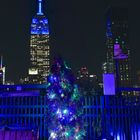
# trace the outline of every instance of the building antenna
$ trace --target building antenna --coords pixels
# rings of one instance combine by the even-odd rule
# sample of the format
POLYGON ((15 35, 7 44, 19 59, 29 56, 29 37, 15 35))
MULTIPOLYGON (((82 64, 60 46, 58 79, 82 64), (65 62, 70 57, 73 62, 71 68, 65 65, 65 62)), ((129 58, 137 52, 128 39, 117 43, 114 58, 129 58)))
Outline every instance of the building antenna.
POLYGON ((42 0, 38 0, 38 11, 37 15, 43 15, 42 8, 42 0))

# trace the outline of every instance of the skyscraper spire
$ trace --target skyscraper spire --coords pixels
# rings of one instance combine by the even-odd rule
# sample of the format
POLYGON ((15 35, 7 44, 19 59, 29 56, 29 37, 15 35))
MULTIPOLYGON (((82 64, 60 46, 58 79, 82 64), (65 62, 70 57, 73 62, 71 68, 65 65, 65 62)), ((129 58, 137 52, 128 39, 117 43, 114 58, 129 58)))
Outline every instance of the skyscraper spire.
POLYGON ((38 11, 37 15, 43 15, 42 8, 42 0, 38 0, 38 11))

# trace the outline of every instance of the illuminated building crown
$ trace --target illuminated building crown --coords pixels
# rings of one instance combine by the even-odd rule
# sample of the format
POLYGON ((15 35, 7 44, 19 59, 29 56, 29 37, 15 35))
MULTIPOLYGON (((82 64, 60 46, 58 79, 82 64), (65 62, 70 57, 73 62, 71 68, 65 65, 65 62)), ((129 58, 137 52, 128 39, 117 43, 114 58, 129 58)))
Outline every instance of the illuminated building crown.
POLYGON ((49 31, 48 20, 45 16, 42 11, 42 0, 38 0, 38 11, 36 16, 32 19, 31 30, 31 34, 34 35, 41 35, 41 34, 45 35, 49 35, 49 31))

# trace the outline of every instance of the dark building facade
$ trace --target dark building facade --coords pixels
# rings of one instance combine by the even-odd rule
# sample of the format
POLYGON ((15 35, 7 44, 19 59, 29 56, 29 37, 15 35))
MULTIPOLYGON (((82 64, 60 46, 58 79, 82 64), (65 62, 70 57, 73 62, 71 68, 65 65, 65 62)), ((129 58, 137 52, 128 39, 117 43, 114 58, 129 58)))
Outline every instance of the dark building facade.
POLYGON ((117 73, 116 76, 118 79, 118 81, 117 81, 119 85, 117 86, 122 87, 127 87, 131 86, 132 82, 131 68, 131 61, 129 41, 128 19, 128 9, 123 7, 109 7, 106 14, 106 44, 107 50, 106 63, 103 64, 103 67, 104 73, 117 73), (116 63, 117 63, 118 67, 116 67, 116 63))
POLYGON ((102 95, 103 93, 103 89, 100 87, 98 77, 97 79, 97 75, 93 74, 89 74, 88 69, 85 67, 83 67, 78 71, 77 76, 77 83, 79 86, 81 90, 84 95, 102 95))

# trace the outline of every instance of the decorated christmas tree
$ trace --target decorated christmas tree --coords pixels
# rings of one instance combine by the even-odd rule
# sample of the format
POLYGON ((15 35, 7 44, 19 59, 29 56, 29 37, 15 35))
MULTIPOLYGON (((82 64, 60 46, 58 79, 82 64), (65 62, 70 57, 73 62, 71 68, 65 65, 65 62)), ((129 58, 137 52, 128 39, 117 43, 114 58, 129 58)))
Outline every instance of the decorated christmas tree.
POLYGON ((47 99, 48 105, 48 121, 47 119, 48 124, 49 140, 83 140, 84 135, 85 135, 83 118, 83 111, 82 98, 81 94, 80 94, 77 86, 75 83, 75 79, 71 71, 71 70, 61 58, 56 58, 52 66, 50 75, 48 77, 47 99))

